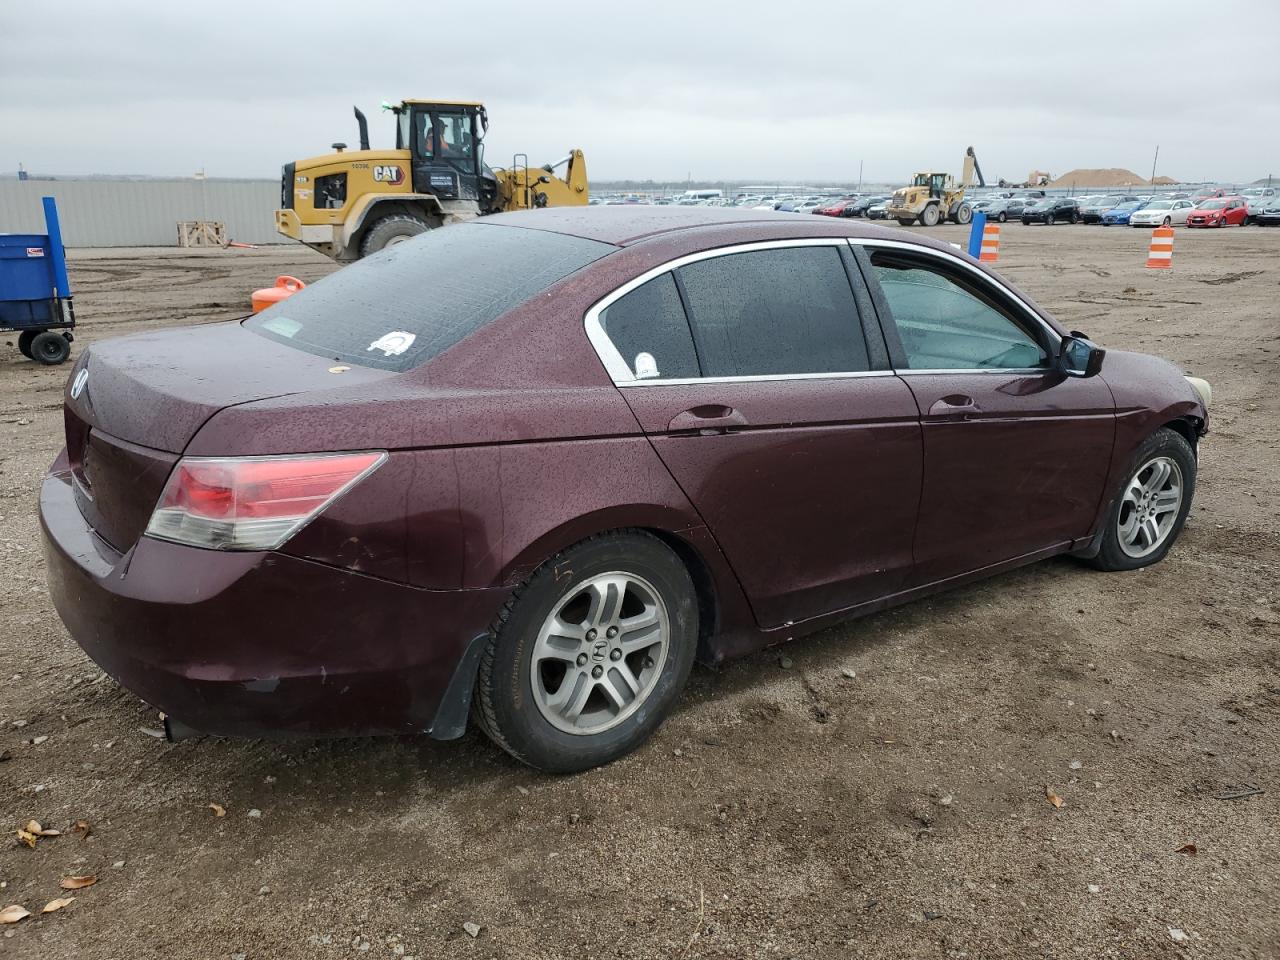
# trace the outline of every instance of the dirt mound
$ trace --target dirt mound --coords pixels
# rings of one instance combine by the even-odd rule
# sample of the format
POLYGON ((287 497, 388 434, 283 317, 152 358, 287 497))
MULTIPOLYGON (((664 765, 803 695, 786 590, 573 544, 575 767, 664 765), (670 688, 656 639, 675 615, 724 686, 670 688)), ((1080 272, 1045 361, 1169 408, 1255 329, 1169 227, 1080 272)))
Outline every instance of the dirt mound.
POLYGON ((1068 171, 1047 185, 1051 187, 1112 187, 1146 185, 1148 181, 1132 171, 1122 168, 1082 168, 1068 171))

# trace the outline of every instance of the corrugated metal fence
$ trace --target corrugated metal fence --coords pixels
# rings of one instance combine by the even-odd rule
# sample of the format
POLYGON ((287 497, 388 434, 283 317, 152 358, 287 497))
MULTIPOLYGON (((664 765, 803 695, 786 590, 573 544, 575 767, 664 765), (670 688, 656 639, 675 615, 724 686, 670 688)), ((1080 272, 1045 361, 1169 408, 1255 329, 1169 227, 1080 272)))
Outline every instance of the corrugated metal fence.
POLYGON ((275 232, 273 212, 279 206, 280 190, 278 181, 262 180, 225 181, 188 179, 135 181, 58 179, 60 180, 0 180, 0 232, 45 233, 41 202, 42 196, 55 196, 65 244, 69 247, 138 246, 176 246, 178 220, 207 220, 224 222, 228 239, 251 243, 293 242, 275 232))

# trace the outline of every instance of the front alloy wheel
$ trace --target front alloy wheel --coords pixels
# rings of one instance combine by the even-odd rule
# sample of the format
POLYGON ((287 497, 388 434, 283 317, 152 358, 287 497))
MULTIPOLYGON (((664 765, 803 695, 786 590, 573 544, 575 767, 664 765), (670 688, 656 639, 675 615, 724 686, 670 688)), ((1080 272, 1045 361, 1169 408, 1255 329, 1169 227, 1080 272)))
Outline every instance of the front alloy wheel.
POLYGON ((1107 571, 1131 570, 1157 562, 1165 556, 1179 536, 1192 503, 1197 473, 1196 454, 1189 441, 1176 430, 1167 427, 1159 429, 1135 450, 1125 483, 1112 503, 1102 529, 1099 553, 1090 561, 1094 566, 1107 571))
POLYGON ((1120 510, 1117 517, 1119 544, 1126 555, 1135 558, 1142 558, 1157 550, 1168 538, 1173 529, 1181 507, 1183 486, 1181 469, 1172 457, 1162 456, 1153 459, 1143 465, 1131 479, 1122 497, 1120 510))

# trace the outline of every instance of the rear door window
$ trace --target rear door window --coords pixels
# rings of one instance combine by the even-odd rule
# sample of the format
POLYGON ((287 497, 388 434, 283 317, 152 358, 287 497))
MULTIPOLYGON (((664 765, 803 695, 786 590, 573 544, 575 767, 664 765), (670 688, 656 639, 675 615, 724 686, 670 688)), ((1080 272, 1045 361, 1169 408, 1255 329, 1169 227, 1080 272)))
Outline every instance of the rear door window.
POLYGON ((616 250, 612 245, 546 231, 473 223, 432 230, 344 268, 243 322, 245 327, 262 336, 337 361, 402 372, 426 362, 529 298, 588 264, 616 250))
POLYGON ((704 377, 803 375, 867 371, 869 367, 866 343, 861 330, 854 296, 838 249, 833 246, 796 246, 726 254, 688 264, 679 268, 704 377))

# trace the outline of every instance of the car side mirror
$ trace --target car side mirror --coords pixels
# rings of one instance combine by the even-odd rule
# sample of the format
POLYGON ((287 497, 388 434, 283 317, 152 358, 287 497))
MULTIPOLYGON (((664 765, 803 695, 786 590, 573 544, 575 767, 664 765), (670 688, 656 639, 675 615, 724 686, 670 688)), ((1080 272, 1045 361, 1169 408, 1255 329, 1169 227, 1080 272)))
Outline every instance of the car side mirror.
POLYGON ((1063 338, 1057 360, 1057 370, 1067 376, 1085 378, 1095 376, 1100 372, 1106 351, 1089 340, 1081 333, 1074 331, 1068 336, 1063 338))

